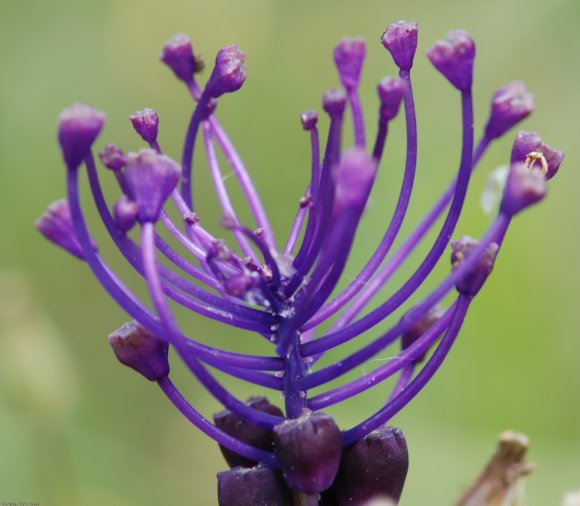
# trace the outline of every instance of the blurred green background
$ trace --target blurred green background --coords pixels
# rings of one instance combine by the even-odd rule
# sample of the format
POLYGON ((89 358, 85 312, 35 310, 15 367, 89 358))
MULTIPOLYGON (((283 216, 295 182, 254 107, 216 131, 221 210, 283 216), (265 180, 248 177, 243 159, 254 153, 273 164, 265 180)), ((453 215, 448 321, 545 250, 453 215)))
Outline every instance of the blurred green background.
MULTIPOLYGON (((537 111, 522 128, 539 131, 547 142, 567 152, 567 159, 545 202, 516 219, 490 281, 473 306, 459 340, 439 374, 408 408, 393 420, 407 435, 412 461, 402 505, 451 505, 493 451, 498 432, 510 428, 527 433, 531 440, 530 458, 539 465, 527 484, 530 505, 558 504, 565 491, 580 487, 580 345, 577 331, 580 241, 578 235, 580 175, 577 170, 580 64, 580 5, 577 0, 395 1, 281 1, 117 0, 0 2, 0 500, 39 501, 41 505, 215 505, 215 472, 226 468, 215 445, 193 428, 168 404, 156 387, 116 363, 105 336, 127 319, 96 283, 86 266, 43 241, 31 225, 49 203, 64 195, 64 172, 55 140, 56 116, 73 101, 85 101, 108 113, 108 124, 98 143, 115 141, 130 150, 140 147, 126 116, 145 106, 156 108, 161 118, 161 141, 165 150, 177 158, 192 105, 183 89, 157 60, 162 43, 175 32, 186 32, 209 63, 220 46, 235 42, 247 52, 248 79, 242 91, 223 98, 218 112, 254 177, 279 237, 287 232, 308 173, 308 142, 297 121, 300 110, 319 107, 321 92, 338 84, 331 60, 332 46, 344 35, 362 35, 369 41, 362 95, 370 137, 374 135, 376 112, 375 83, 396 69, 378 40, 386 25, 399 19, 416 19, 420 25, 420 43, 414 71, 419 127, 419 165, 416 189, 404 231, 410 230, 451 178, 459 156, 460 120, 458 96, 422 56, 431 43, 452 28, 466 28, 478 43, 475 86, 477 132, 481 131, 494 89, 512 80, 521 78, 536 95, 537 111)), ((347 276, 353 276, 383 232, 400 184, 404 153, 404 123, 399 119, 393 126, 381 171, 347 276)), ((506 162, 515 131, 491 148, 474 178, 458 234, 480 235, 490 221, 478 203, 488 171, 506 162)), ((253 336, 233 332, 180 311, 183 328, 200 339, 250 351, 265 351, 253 336)), ((332 412, 346 428, 374 410, 387 395, 387 385, 332 412)), ((204 224, 216 232, 220 215, 202 164, 196 172, 200 211, 204 224)), ((175 363, 176 380, 197 407, 208 415, 219 408, 175 363)), ((101 251, 145 298, 143 287, 105 243, 101 251)), ((234 391, 244 397, 256 391, 239 384, 234 391)), ((432 277, 439 280, 449 268, 444 261, 432 277)), ((107 181, 108 194, 114 197, 114 183, 107 181)), ((383 296, 398 286, 396 279, 383 296)), ((352 143, 348 128, 345 144, 352 143)))

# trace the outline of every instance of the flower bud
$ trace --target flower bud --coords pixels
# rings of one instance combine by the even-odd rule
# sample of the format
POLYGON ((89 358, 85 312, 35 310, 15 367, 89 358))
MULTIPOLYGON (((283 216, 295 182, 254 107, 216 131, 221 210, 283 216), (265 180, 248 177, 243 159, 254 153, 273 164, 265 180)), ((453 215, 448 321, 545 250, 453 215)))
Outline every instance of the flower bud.
MULTIPOLYGON (((474 296, 478 293, 492 270, 499 247, 496 243, 490 243, 485 250, 473 268, 468 272, 464 276, 456 285, 457 291, 463 295, 474 296)), ((465 235, 461 239, 451 242, 452 253, 451 260, 453 271, 460 266, 460 265, 478 245, 479 241, 465 235)))
POLYGON ((154 110, 147 108, 136 112, 129 117, 135 130, 145 142, 150 143, 157 141, 159 119, 157 114, 154 110))
POLYGON ((78 103, 66 109, 62 112, 59 118, 59 126, 58 137, 65 162, 69 169, 75 169, 79 167, 105 124, 105 114, 87 105, 78 103))
POLYGON ((364 39, 358 37, 356 38, 345 38, 341 40, 334 50, 333 56, 339 75, 340 80, 345 89, 350 92, 354 90, 359 86, 363 63, 365 58, 366 48, 364 39))
POLYGON ((408 451, 406 442, 402 433, 399 429, 391 427, 381 427, 343 451, 339 471, 335 480, 333 487, 338 506, 362 506, 371 504, 371 501, 388 500, 399 501, 403 488, 408 468, 408 451))
POLYGON ((209 79, 206 88, 207 93, 212 97, 217 98, 225 93, 234 92, 241 88, 246 78, 246 71, 244 63, 246 56, 236 45, 230 45, 220 50, 216 57, 215 66, 209 79))
MULTIPOLYGON (((401 346, 402 350, 405 350, 413 344, 424 334, 442 317, 445 312, 444 308, 439 305, 435 305, 416 322, 407 332, 403 334, 401 341, 401 346)), ((425 357, 425 353, 413 360, 413 364, 417 364, 423 361, 425 357)), ((401 321, 405 321, 407 318, 409 313, 403 316, 401 321)))
POLYGON ((336 183, 335 206, 337 210, 347 207, 364 207, 369 195, 376 172, 377 165, 375 159, 368 155, 364 149, 360 148, 355 148, 346 152, 342 158, 335 176, 336 183))
POLYGON ((418 24, 415 22, 399 21, 388 26, 382 37, 382 44, 390 53, 396 65, 402 70, 409 71, 413 65, 413 61, 417 46, 418 32, 418 24))
POLYGON ((534 152, 543 154, 547 168, 544 175, 545 179, 548 180, 555 176, 564 158, 564 152, 553 149, 542 141, 538 133, 532 132, 520 131, 517 136, 512 148, 511 157, 511 163, 525 163, 529 154, 534 152))
POLYGON ((542 200, 545 196, 547 192, 546 180, 544 175, 541 170, 530 168, 523 164, 519 163, 513 163, 509 170, 501 204, 500 211, 507 216, 512 216, 524 209, 542 200))
POLYGON ((134 320, 127 323, 109 335, 109 342, 118 360, 123 364, 133 369, 151 381, 157 381, 168 376, 170 370, 168 360, 168 343, 152 334, 145 328, 134 320))
POLYGON ((138 206, 138 222, 155 222, 158 218, 163 205, 177 184, 181 173, 181 166, 168 157, 157 153, 150 149, 144 149, 136 153, 129 153, 124 173, 129 195, 138 206))
MULTIPOLYGON (((213 415, 213 419, 216 426, 228 434, 243 442, 260 449, 268 451, 272 451, 273 445, 273 431, 265 428, 254 425, 228 410, 224 410, 213 415)), ((272 404, 264 397, 250 397, 246 403, 250 407, 264 413, 276 416, 283 416, 282 411, 276 406, 272 404)), ((228 465, 233 468, 237 466, 252 467, 257 463, 232 451, 220 445, 220 449, 228 465)))
POLYGON ((290 485, 306 494, 317 494, 330 487, 337 473, 342 451, 342 443, 340 430, 332 418, 324 413, 318 412, 314 413, 308 412, 297 418, 287 420, 274 427, 274 451, 280 462, 284 476, 290 485))
POLYGON ((535 105, 534 99, 534 95, 528 92, 523 82, 519 81, 515 81, 498 89, 493 96, 492 101, 489 119, 485 128, 485 136, 489 139, 493 139, 498 138, 532 113, 535 105))
POLYGON ((218 506, 293 506, 293 500, 292 493, 278 470, 262 465, 251 468, 238 467, 217 474, 218 482, 218 506))
POLYGON ((43 236, 53 243, 69 252, 81 260, 85 258, 82 248, 77 238, 72 219, 69 205, 67 201, 63 199, 51 204, 40 218, 35 222, 35 226, 43 236))
POLYGON ((343 90, 334 89, 326 92, 323 96, 323 101, 322 103, 324 111, 330 116, 333 117, 342 115, 345 109, 347 98, 343 90))
POLYGON ((245 274, 237 274, 239 275, 234 275, 226 279, 223 284, 225 292, 229 295, 236 296, 244 296, 251 289, 254 284, 254 280, 252 277, 245 274))
POLYGON ((107 168, 111 170, 116 172, 122 169, 126 162, 124 152, 117 145, 113 144, 107 144, 99 153, 99 157, 103 165, 107 168))
POLYGON ((113 212, 116 226, 121 231, 125 233, 129 231, 135 224, 138 212, 138 205, 129 199, 126 195, 122 195, 116 202, 114 205, 113 212))
POLYGON ((381 105, 380 110, 380 120, 387 122, 395 118, 398 113, 401 102, 404 96, 406 84, 401 78, 392 78, 384 77, 379 83, 377 89, 381 105))
POLYGON ((302 125, 303 129, 308 131, 315 127, 318 121, 318 115, 316 111, 308 110, 301 113, 300 118, 302 125))
POLYGON ((179 33, 165 43, 160 58, 173 71, 177 78, 185 82, 191 81, 193 75, 196 70, 196 64, 190 39, 185 34, 179 33))
POLYGON ((438 71, 442 73, 458 90, 465 91, 469 90, 472 84, 473 76, 473 66, 475 55, 475 44, 469 35, 464 30, 455 30, 449 32, 444 40, 437 41, 432 48, 427 51, 427 56, 438 71))

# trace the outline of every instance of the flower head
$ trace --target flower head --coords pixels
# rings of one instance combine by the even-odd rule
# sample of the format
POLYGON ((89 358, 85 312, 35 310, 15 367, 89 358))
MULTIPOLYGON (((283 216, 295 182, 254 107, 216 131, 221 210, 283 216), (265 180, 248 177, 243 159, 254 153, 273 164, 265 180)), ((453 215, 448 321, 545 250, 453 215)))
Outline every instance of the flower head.
POLYGON ((418 135, 410 73, 417 46, 417 23, 401 21, 388 26, 381 40, 399 68, 399 77, 382 79, 378 85, 378 127, 372 150, 368 147, 358 92, 366 49, 363 39, 342 39, 333 52, 341 88, 324 92, 321 107, 330 118, 325 143, 321 146, 317 111, 304 111, 299 117, 310 144, 310 179, 298 203, 292 229, 284 244, 277 239, 240 155, 214 113, 220 95, 237 91, 246 81, 245 54, 232 44, 219 51, 207 83, 202 87, 193 75, 200 68, 187 36, 177 35, 164 46, 161 58, 186 86, 196 104, 191 115, 179 164, 163 152, 157 138, 159 117, 149 108, 130 116, 136 131, 147 146, 136 153, 125 153, 112 143, 104 147, 99 157, 118 182, 119 194, 111 214, 91 149, 104 123, 104 115, 87 106, 74 105, 60 116, 59 139, 67 167, 67 200, 54 205, 36 225, 45 236, 85 261, 114 300, 135 320, 113 333, 109 340, 119 360, 154 382, 185 417, 219 444, 232 469, 218 475, 219 504, 292 504, 292 497, 310 503, 322 493, 337 504, 365 504, 372 500, 399 501, 408 466, 407 445, 401 432, 386 425, 429 381, 441 365, 457 337, 471 303, 489 277, 514 215, 545 197, 547 181, 557 173, 564 154, 544 144, 536 133, 519 133, 511 154, 511 165, 498 215, 479 240, 465 237, 450 243, 465 201, 470 177, 490 145, 531 113, 534 100, 520 82, 501 87, 493 97, 489 120, 478 145, 474 145, 472 90, 475 44, 466 32, 455 30, 428 50, 428 58, 458 91, 461 104, 461 159, 454 178, 415 230, 394 249, 410 204, 417 167, 418 135), (381 163, 388 134, 399 112, 403 109, 407 148, 401 191, 392 216, 368 261, 351 282, 338 288, 381 163), (154 310, 150 310, 113 272, 98 253, 80 206, 78 168, 84 161, 95 204, 112 241, 133 268, 144 278, 154 310), (259 355, 229 351, 184 334, 169 301, 221 323, 254 333, 267 351, 259 355), (194 149, 203 147, 223 216, 215 217, 233 238, 233 245, 207 231, 195 208, 194 193, 200 195, 193 172, 194 149), (322 410, 361 393, 398 375, 388 401, 352 427, 342 427, 322 410), (168 349, 177 355, 200 383, 224 406, 211 422, 184 398, 170 378, 168 349), (242 402, 215 378, 211 369, 283 394, 284 411, 261 396, 242 402), (422 261, 390 297, 378 300, 378 294, 445 214, 442 224, 422 261), (252 223, 240 220, 222 178, 221 151, 247 200, 252 223), (380 365, 361 376, 331 387, 327 384, 358 368, 391 345, 399 346, 398 358, 380 365), (415 296, 450 246, 453 269, 424 297, 415 296), (369 343, 323 367, 317 363, 321 356, 366 333, 373 336, 369 343), (345 111, 351 114, 355 146, 345 145, 345 111), (407 307, 404 318, 393 321, 395 311, 407 307), (442 302, 452 292, 456 299, 445 307, 442 302), (187 254, 179 254, 173 244, 182 246, 187 254))

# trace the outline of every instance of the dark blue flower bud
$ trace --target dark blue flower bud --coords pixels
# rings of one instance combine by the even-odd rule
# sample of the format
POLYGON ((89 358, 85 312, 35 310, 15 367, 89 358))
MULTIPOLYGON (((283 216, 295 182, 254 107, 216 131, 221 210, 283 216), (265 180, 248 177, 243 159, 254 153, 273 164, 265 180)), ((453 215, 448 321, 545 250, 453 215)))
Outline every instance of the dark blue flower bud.
POLYGON ((84 254, 81 246, 77 238, 72 219, 69 205, 67 201, 63 199, 51 204, 40 218, 35 223, 36 228, 40 231, 42 235, 55 244, 66 250, 78 258, 84 260, 84 254))
POLYGON ((246 71, 244 63, 246 56, 236 45, 230 45, 220 50, 216 57, 215 66, 209 79, 206 88, 207 93, 212 97, 217 98, 225 93, 234 92, 241 88, 246 78, 246 71))
POLYGON ((331 486, 339 466, 342 449, 341 431, 330 416, 320 412, 313 413, 307 412, 298 418, 289 419, 274 427, 274 451, 280 462, 284 476, 289 484, 293 487, 308 495, 318 494, 331 486))
POLYGON ((512 148, 511 157, 511 163, 527 163, 530 154, 536 153, 535 160, 541 164, 541 158, 537 154, 542 154, 546 165, 542 170, 544 174, 545 179, 548 180, 555 176, 564 158, 564 153, 553 148, 542 142, 541 138, 538 133, 532 132, 520 131, 517 136, 512 148))
POLYGON ((150 143, 157 141, 159 119, 157 114, 154 110, 147 108, 136 112, 129 117, 135 130, 145 142, 150 143))
MULTIPOLYGON (((273 447, 273 431, 265 428, 254 425, 228 410, 224 410, 213 415, 213 420, 217 427, 230 435, 243 442, 260 449, 268 451, 272 451, 273 447)), ((246 402, 248 406, 259 411, 276 416, 283 416, 282 411, 276 406, 272 404, 264 397, 250 397, 246 402)), ((242 456, 220 445, 220 449, 226 461, 230 467, 242 466, 243 467, 253 467, 257 463, 247 458, 242 456)))
POLYGON ((316 111, 308 110, 301 113, 300 117, 302 125, 304 130, 310 130, 315 127, 318 121, 318 115, 316 111))
POLYGON ((333 486, 333 490, 338 506, 363 506, 382 499, 398 502, 400 498, 406 478, 409 462, 407 445, 404 436, 399 429, 391 427, 382 427, 367 435, 361 440, 344 450, 341 461, 339 471, 333 486))
POLYGON ((138 221, 143 222, 155 222, 158 218, 163 205, 179 181, 181 170, 181 166, 167 156, 159 154, 150 149, 144 149, 136 153, 129 153, 124 171, 125 178, 130 197, 138 206, 138 221))
POLYGON ((81 164, 104 125, 106 117, 102 112, 96 110, 88 105, 77 103, 66 109, 62 112, 59 118, 59 124, 58 137, 66 165, 70 169, 76 169, 81 164))
POLYGON ((518 163, 513 163, 510 168, 507 179, 500 208, 500 211, 507 216, 512 216, 524 209, 542 200, 545 196, 547 192, 547 187, 545 174, 542 170, 528 167, 524 164, 518 163))
POLYGON ((344 111, 346 105, 347 97, 343 90, 334 89, 330 90, 323 95, 323 101, 322 103, 324 111, 331 117, 340 116, 344 111))
MULTIPOLYGON (((443 315, 445 311, 443 307, 439 305, 435 305, 426 313, 405 333, 403 335, 401 339, 401 347, 403 351, 408 348, 413 344, 439 320, 443 315)), ((417 364, 423 361, 426 354, 422 354, 413 361, 413 364, 417 364)), ((400 320, 402 321, 406 321, 408 313, 400 320)))
MULTIPOLYGON (((492 270, 499 247, 496 243, 490 243, 485 250, 473 268, 456 284, 456 288, 459 293, 469 296, 475 296, 481 288, 492 270)), ((451 242, 452 253, 451 257, 452 269, 458 268, 477 246, 480 242, 468 236, 465 236, 460 239, 451 242)))
POLYGON ((405 91, 406 84, 402 79, 385 77, 379 83, 377 89, 381 104, 380 111, 380 116, 381 120, 387 122, 395 118, 398 113, 405 91))
POLYGON ((364 149, 360 148, 355 148, 346 152, 343 156, 335 176, 336 183, 335 204, 335 209, 338 210, 347 207, 364 207, 369 195, 376 172, 377 165, 375 159, 368 155, 364 149))
POLYGON ((164 63, 170 67, 178 79, 187 82, 191 81, 193 75, 196 70, 196 64, 190 39, 184 34, 178 33, 164 45, 160 58, 164 63))
POLYGON ((498 89, 495 93, 492 99, 490 114, 485 130, 485 134, 488 139, 494 139, 499 137, 512 128, 532 113, 535 106, 534 95, 528 92, 523 82, 519 81, 515 81, 498 89))
POLYGON ((388 26, 381 39, 383 45, 390 53, 396 65, 402 70, 409 71, 413 65, 413 61, 417 46, 418 34, 418 24, 415 22, 409 22, 401 20, 388 26))
POLYGON ((450 82, 453 86, 462 91, 467 91, 471 87, 473 79, 473 65, 475 57, 475 44, 471 37, 463 30, 455 30, 449 32, 444 40, 437 41, 432 48, 427 51, 427 56, 438 71, 442 73, 450 82))
POLYGON ((157 381, 168 376, 170 370, 168 360, 168 343, 154 335, 136 321, 132 321, 127 323, 112 333, 109 337, 109 342, 118 360, 123 364, 133 369, 151 381, 157 381))
POLYGON ((99 157, 103 165, 107 168, 114 171, 118 171, 123 168, 126 162, 125 156, 123 150, 114 144, 107 144, 99 153, 99 157))
POLYGON ((278 470, 261 465, 251 468, 238 467, 217 474, 218 482, 218 506, 290 506, 294 505, 292 493, 278 470))
POLYGON ((339 75, 340 80, 342 84, 347 91, 351 91, 355 89, 359 86, 361 74, 366 52, 366 47, 364 39, 359 37, 355 38, 345 38, 341 40, 334 50, 333 56, 339 75))
POLYGON ((126 195, 122 195, 116 202, 113 209, 115 223, 118 229, 123 232, 128 232, 135 224, 138 212, 138 205, 129 199, 126 195))

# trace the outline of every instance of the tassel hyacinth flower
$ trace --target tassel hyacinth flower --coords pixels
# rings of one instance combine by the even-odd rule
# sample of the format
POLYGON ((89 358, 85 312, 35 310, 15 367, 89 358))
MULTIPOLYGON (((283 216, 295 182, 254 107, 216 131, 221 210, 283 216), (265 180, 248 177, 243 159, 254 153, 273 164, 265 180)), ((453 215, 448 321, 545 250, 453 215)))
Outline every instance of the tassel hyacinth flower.
POLYGON ((47 238, 86 262, 107 292, 133 320, 111 334, 109 341, 118 359, 155 383, 188 420, 218 443, 232 469, 218 474, 218 493, 220 505, 364 504, 373 499, 399 500, 408 469, 407 445, 401 431, 386 425, 428 383, 450 351, 473 300, 490 274, 514 215, 545 197, 547 183, 557 172, 564 155, 544 144, 538 134, 520 131, 513 146, 508 176, 497 216, 479 240, 464 237, 451 241, 463 206, 471 175, 491 144, 533 112, 534 99, 518 81, 500 88, 493 96, 489 118, 479 143, 474 143, 472 88, 475 46, 467 32, 454 30, 427 51, 429 61, 456 90, 461 104, 461 151, 457 174, 414 230, 395 245, 410 204, 417 165, 417 128, 411 75, 417 44, 417 23, 400 21, 389 26, 381 39, 399 70, 398 77, 382 79, 378 85, 378 129, 372 144, 367 141, 359 92, 366 47, 363 38, 342 39, 333 54, 342 88, 326 92, 321 104, 330 121, 325 144, 320 143, 317 112, 303 111, 300 122, 310 138, 311 158, 310 181, 301 199, 287 240, 275 236, 247 169, 215 113, 221 95, 237 91, 246 81, 245 54, 232 44, 219 51, 205 87, 195 78, 203 66, 185 35, 177 35, 164 46, 161 59, 184 85, 195 102, 179 163, 164 153, 158 139, 158 115, 150 108, 134 113, 129 120, 147 147, 130 154, 111 143, 100 150, 100 160, 115 176, 121 193, 114 203, 108 202, 101 187, 92 148, 105 122, 105 115, 86 105, 75 104, 60 115, 58 136, 67 170, 67 199, 51 205, 36 226, 47 238), (338 289, 367 200, 381 166, 388 131, 401 108, 404 114, 407 147, 400 194, 377 247, 351 282, 338 289), (80 199, 79 179, 86 176, 101 219, 117 249, 146 282, 153 308, 133 294, 106 263, 88 229, 80 199), (239 329, 245 340, 250 330, 271 352, 259 355, 228 351, 184 334, 174 315, 173 304, 239 329), (220 223, 231 232, 235 244, 229 246, 208 232, 195 211, 194 153, 201 145, 205 150, 209 169, 223 215, 220 223), (341 428, 324 410, 397 376, 387 401, 355 426, 341 428), (224 409, 209 420, 190 404, 170 379, 169 355, 175 354, 224 409), (215 377, 214 370, 282 394, 283 410, 263 397, 251 397, 246 403, 232 395, 215 377), (375 297, 437 224, 438 228, 426 254, 405 281, 384 300, 375 297), (221 174, 219 148, 245 196, 254 223, 240 222, 221 174), (396 357, 341 385, 334 382, 346 373, 360 367, 391 345, 401 349, 396 357), (327 352, 370 332, 371 341, 323 368, 317 361, 327 352), (413 297, 442 258, 451 257, 451 271, 422 299, 413 297), (343 133, 347 110, 352 120, 354 135, 352 148, 343 133), (455 292, 455 299, 444 308, 448 294, 455 292), (393 314, 401 308, 405 315, 393 321, 393 314))

